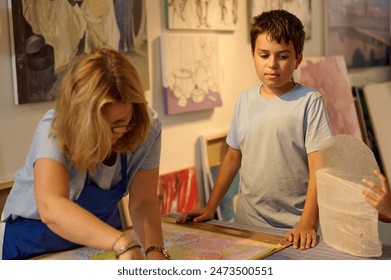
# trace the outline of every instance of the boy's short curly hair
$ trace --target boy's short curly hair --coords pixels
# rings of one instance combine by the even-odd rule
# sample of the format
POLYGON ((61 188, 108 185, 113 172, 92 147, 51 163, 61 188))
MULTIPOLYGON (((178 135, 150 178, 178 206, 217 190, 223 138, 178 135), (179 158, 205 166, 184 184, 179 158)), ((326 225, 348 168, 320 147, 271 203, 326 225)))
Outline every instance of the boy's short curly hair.
POLYGON ((255 50, 256 41, 259 35, 265 33, 271 37, 271 38, 279 43, 282 41, 287 44, 292 42, 296 53, 296 57, 303 52, 304 43, 305 39, 305 33, 304 28, 302 23, 296 16, 285 10, 280 9, 278 10, 272 10, 264 12, 259 15, 254 17, 252 21, 250 32, 251 44, 251 49, 253 54, 255 50))

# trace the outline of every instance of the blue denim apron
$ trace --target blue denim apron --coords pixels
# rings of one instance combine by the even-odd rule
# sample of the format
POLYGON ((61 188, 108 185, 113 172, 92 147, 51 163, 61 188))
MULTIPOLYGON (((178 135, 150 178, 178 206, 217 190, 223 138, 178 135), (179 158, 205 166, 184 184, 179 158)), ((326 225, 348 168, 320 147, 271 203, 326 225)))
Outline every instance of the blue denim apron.
MULTIPOLYGON (((40 220, 29 219, 18 217, 14 220, 11 218, 7 219, 4 235, 2 259, 28 259, 40 255, 53 252, 72 249, 81 246, 64 239, 53 232, 40 220)), ((109 190, 103 190, 93 183, 89 183, 89 175, 87 173, 83 189, 80 195, 76 201, 76 203, 110 225, 121 230, 121 221, 118 207, 117 205, 125 193, 127 186, 127 160, 126 155, 121 154, 121 181, 109 190)))

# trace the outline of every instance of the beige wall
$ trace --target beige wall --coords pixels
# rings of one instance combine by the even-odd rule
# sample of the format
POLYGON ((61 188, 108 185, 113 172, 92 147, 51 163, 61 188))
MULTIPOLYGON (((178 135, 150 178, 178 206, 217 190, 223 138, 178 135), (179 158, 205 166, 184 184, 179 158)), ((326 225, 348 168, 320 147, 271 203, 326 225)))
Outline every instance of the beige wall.
MULTIPOLYGON (((248 17, 246 1, 239 1, 239 20, 238 29, 234 32, 219 32, 220 56, 220 62, 222 81, 221 87, 223 106, 216 109, 173 116, 165 116, 163 107, 159 37, 161 33, 173 31, 166 30, 164 14, 163 1, 151 0, 146 0, 147 4, 148 37, 149 45, 151 90, 146 92, 150 105, 159 112, 163 126, 163 145, 161 157, 161 174, 189 166, 200 166, 200 159, 197 139, 202 134, 208 135, 221 133, 229 128, 232 113, 236 98, 241 91, 258 83, 252 64, 248 34, 248 17)), ((7 15, 7 1, 0 0, 0 10, 2 30, 0 36, 0 176, 0 183, 12 180, 13 173, 23 165, 33 134, 35 126, 45 112, 54 106, 53 102, 14 106, 11 64, 11 54, 7 15)), ((312 0, 312 38, 305 43, 304 56, 320 56, 325 54, 324 43, 325 45, 324 32, 325 21, 324 10, 324 0, 318 1, 312 0)), ((369 82, 389 79, 388 67, 372 69, 358 70, 349 73, 352 84, 361 85, 369 82)), ((198 174, 199 182, 201 183, 200 174, 198 174)))
MULTIPOLYGON (((150 81, 151 90, 146 92, 150 105, 159 112, 163 126, 163 146, 161 158, 161 174, 188 166, 199 165, 197 138, 202 134, 214 134, 228 130, 236 98, 241 91, 258 83, 252 64, 248 33, 247 6, 245 1, 239 1, 239 20, 238 29, 234 32, 218 32, 220 49, 221 87, 223 106, 210 110, 171 116, 164 115, 162 89, 159 37, 163 32, 173 32, 165 28, 163 1, 147 0, 147 14, 150 63, 150 81)), ((36 124, 46 111, 53 107, 54 103, 50 102, 15 106, 13 96, 11 54, 7 14, 7 1, 1 0, 0 5, 2 28, 0 36, 0 71, 1 75, 0 90, 0 182, 11 180, 14 172, 23 164, 31 141, 36 124)), ((313 9, 313 39, 307 41, 305 49, 306 55, 323 55, 323 17, 321 7, 316 0, 313 9)))

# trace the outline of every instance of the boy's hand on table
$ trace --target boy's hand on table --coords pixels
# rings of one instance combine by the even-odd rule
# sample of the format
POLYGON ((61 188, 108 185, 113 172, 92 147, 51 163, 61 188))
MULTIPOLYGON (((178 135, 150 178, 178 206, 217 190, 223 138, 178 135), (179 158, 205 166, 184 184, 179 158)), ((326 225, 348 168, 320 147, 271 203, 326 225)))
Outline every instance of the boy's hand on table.
POLYGON ((190 221, 195 222, 202 222, 210 220, 212 220, 214 216, 215 211, 212 210, 206 207, 202 208, 193 210, 182 213, 182 215, 175 221, 178 223, 185 223, 190 221))
POLYGON ((302 250, 308 249, 312 248, 316 246, 317 239, 317 235, 315 230, 312 227, 308 226, 300 226, 299 224, 299 226, 290 230, 285 236, 285 238, 289 241, 293 243, 293 248, 296 249, 300 248, 302 250))

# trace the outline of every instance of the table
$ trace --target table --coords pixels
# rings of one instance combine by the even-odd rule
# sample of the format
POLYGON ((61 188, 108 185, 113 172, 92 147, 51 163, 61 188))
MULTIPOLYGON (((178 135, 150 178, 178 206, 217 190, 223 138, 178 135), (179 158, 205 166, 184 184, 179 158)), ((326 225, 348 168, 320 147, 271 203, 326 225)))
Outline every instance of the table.
MULTIPOLYGON (((316 247, 307 250, 293 249, 289 242, 283 238, 287 230, 268 228, 262 228, 237 224, 218 220, 214 220, 204 223, 191 223, 183 225, 185 228, 202 229, 207 230, 212 227, 214 230, 211 237, 213 240, 219 232, 224 232, 230 235, 236 235, 247 241, 257 239, 263 243, 248 247, 250 251, 244 250, 248 254, 252 249, 259 250, 266 241, 273 248, 269 251, 265 251, 261 258, 267 260, 369 260, 391 260, 391 244, 383 245, 383 252, 382 256, 375 258, 364 258, 351 255, 335 249, 328 245, 320 238, 316 247)), ((84 247, 73 250, 45 255, 37 258, 38 259, 91 259, 113 259, 113 253, 110 251, 105 251, 93 248, 84 247)), ((174 213, 161 218, 166 223, 171 223, 175 224, 175 220, 180 214, 174 213)), ((217 252, 222 248, 233 248, 233 243, 229 243, 228 247, 222 247, 219 242, 220 246, 215 248, 217 252)), ((182 260, 179 253, 177 258, 182 260)))
MULTIPOLYGON (((320 238, 318 243, 317 243, 316 247, 307 250, 293 249, 292 247, 288 247, 269 256, 264 259, 271 260, 365 260, 369 259, 378 260, 391 260, 391 244, 383 244, 383 253, 381 257, 373 258, 365 258, 354 256, 350 254, 337 250, 333 248, 328 245, 320 238)), ((222 221, 214 220, 209 222, 209 223, 233 227, 235 228, 246 229, 255 231, 259 231, 265 233, 284 236, 287 230, 277 229, 263 228, 259 228, 251 226, 245 226, 226 222, 222 221)))

